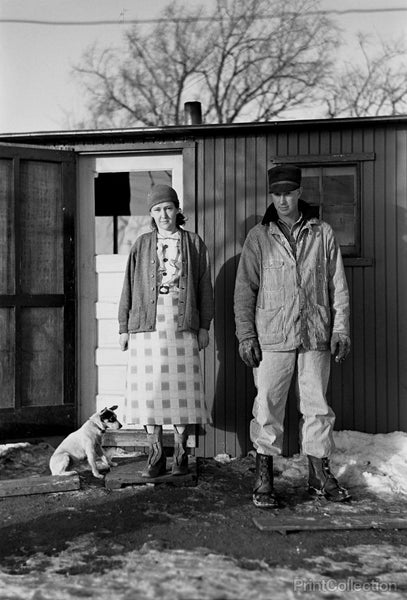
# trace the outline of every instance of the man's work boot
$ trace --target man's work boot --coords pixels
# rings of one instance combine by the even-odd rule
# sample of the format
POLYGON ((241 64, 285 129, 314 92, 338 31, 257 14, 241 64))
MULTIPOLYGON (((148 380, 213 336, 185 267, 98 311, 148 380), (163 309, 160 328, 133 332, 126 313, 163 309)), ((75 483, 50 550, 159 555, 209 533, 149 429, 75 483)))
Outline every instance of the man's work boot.
POLYGON ((177 431, 174 431, 174 449, 172 469, 172 475, 184 475, 188 474, 188 456, 186 447, 187 435, 186 430, 182 433, 178 433, 177 431))
POLYGON ((147 433, 147 443, 149 448, 149 452, 146 465, 142 473, 142 477, 149 478, 155 478, 166 474, 166 458, 162 443, 162 428, 159 426, 155 426, 154 433, 147 433))
POLYGON ((339 485, 338 481, 330 471, 328 458, 318 458, 308 455, 309 469, 308 489, 310 494, 324 497, 328 500, 334 502, 342 502, 350 499, 351 496, 347 489, 339 485))
POLYGON ((278 503, 273 488, 273 457, 256 453, 256 477, 253 489, 253 503, 257 508, 271 509, 278 508, 278 503))

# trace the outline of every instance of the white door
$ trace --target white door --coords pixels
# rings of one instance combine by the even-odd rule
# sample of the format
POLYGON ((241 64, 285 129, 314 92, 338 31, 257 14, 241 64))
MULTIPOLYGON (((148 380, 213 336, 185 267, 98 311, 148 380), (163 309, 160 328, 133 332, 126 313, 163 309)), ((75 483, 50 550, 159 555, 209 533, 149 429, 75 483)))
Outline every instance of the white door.
MULTIPOLYGON (((122 423, 125 392, 128 353, 120 350, 118 342, 118 306, 128 254, 137 237, 144 232, 151 231, 150 225, 151 219, 148 212, 147 194, 152 184, 165 183, 172 186, 177 192, 182 207, 183 190, 182 185, 182 154, 166 154, 131 156, 127 155, 84 157, 80 170, 80 188, 82 196, 86 195, 86 202, 92 205, 95 225, 93 235, 96 302, 94 303, 95 327, 94 353, 96 398, 82 398, 82 420, 95 411, 107 406, 118 405, 117 416, 122 423)), ((82 294, 83 301, 89 305, 89 299, 82 294)), ((88 283, 85 279, 83 287, 87 289, 88 283)))

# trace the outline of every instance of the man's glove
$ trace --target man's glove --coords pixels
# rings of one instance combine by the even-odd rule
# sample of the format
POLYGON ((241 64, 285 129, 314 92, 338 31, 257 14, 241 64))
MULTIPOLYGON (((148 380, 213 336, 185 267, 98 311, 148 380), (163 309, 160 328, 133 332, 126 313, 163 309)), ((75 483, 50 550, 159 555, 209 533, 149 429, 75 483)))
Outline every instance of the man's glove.
POLYGON ((335 362, 340 363, 344 361, 348 355, 350 351, 351 345, 351 341, 348 335, 337 333, 333 333, 331 339, 330 347, 332 355, 335 355, 335 362))
POLYGON ((241 358, 246 365, 253 368, 258 367, 262 359, 262 355, 258 340, 255 336, 254 338, 250 338, 243 341, 239 344, 239 353, 241 358))

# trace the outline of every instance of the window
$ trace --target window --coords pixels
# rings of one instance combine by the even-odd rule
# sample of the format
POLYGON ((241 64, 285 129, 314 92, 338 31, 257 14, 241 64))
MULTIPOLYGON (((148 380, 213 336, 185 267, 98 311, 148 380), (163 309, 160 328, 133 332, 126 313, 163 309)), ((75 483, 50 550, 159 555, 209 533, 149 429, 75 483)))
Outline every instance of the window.
POLYGON ((150 171, 99 173, 95 181, 95 215, 96 219, 95 227, 96 254, 128 254, 131 247, 136 239, 143 233, 150 231, 151 218, 148 212, 147 201, 147 195, 152 185, 163 184, 172 185, 172 171, 150 171))
POLYGON ((310 204, 318 207, 319 217, 330 224, 334 231, 344 256, 356 256, 359 252, 359 215, 357 193, 357 165, 337 165, 329 166, 302 167, 302 181, 303 191, 302 198, 310 204))
POLYGON ((97 158, 94 171, 96 175, 94 182, 95 213, 95 255, 127 255, 136 239, 143 233, 151 231, 151 218, 148 211, 147 196, 152 185, 161 184, 170 185, 176 189, 181 203, 183 194, 182 183, 182 154, 169 152, 164 154, 156 153, 131 156, 102 156, 97 158))

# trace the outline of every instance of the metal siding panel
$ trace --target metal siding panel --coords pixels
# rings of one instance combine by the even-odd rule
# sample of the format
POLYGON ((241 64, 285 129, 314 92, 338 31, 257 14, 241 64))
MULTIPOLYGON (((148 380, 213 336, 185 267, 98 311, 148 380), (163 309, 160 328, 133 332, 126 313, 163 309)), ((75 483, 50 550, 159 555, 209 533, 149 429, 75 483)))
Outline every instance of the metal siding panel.
POLYGON ((287 137, 288 149, 287 153, 290 155, 298 155, 298 134, 296 131, 292 131, 288 133, 287 137))
MULTIPOLYGON (((354 386, 354 356, 352 353, 342 365, 339 365, 338 374, 338 380, 340 383, 337 391, 336 392, 341 401, 342 409, 342 425, 341 429, 355 429, 355 409, 353 388, 354 386)), ((350 303, 352 307, 354 297, 353 280, 353 269, 347 268, 346 273, 348 283, 350 298, 350 303)), ((335 372, 337 364, 333 362, 333 371, 335 372)))
POLYGON ((247 449, 241 442, 241 438, 246 432, 247 421, 244 406, 239 396, 240 389, 237 383, 237 373, 245 368, 239 356, 237 340, 235 334, 235 327, 233 303, 235 278, 238 259, 237 252, 241 249, 237 237, 239 233, 239 224, 236 219, 236 205, 241 202, 241 198, 236 198, 235 175, 235 138, 226 138, 225 143, 224 180, 225 184, 224 197, 225 221, 224 225, 225 237, 225 259, 218 277, 222 283, 224 307, 225 338, 218 343, 224 348, 223 361, 225 387, 226 445, 226 451, 233 456, 239 456, 247 449))
POLYGON ((351 332, 352 342, 352 351, 350 357, 354 375, 353 401, 354 405, 354 426, 357 431, 364 431, 366 423, 366 411, 365 378, 365 328, 366 330, 364 303, 364 287, 363 274, 364 268, 352 268, 353 290, 351 309, 351 318, 352 328, 351 332))
POLYGON ((287 155, 289 154, 288 149, 288 135, 287 133, 283 131, 284 132, 279 131, 281 132, 278 132, 276 138, 277 136, 276 154, 279 155, 287 155))
POLYGON ((320 133, 320 148, 319 152, 322 154, 330 154, 331 152, 331 132, 327 131, 323 131, 321 132, 320 133))
POLYGON ((215 444, 216 454, 227 452, 226 445, 226 430, 229 425, 226 410, 226 386, 225 361, 227 332, 225 325, 225 296, 224 281, 221 274, 225 259, 225 237, 224 170, 225 154, 223 138, 217 138, 214 143, 214 233, 215 255, 215 303, 216 345, 215 380, 216 380, 214 412, 215 434, 215 444))
MULTIPOLYGON (((215 253, 215 237, 214 232, 215 228, 214 199, 214 167, 215 161, 214 142, 214 138, 208 138, 203 142, 204 146, 204 153, 203 160, 198 162, 198 168, 201 172, 202 192, 202 198, 198 198, 198 208, 203 210, 203 229, 199 231, 209 251, 210 255, 212 275, 212 281, 215 281, 216 256, 215 253)), ((208 403, 208 407, 213 413, 214 407, 213 403, 216 380, 215 370, 216 366, 216 355, 215 344, 213 343, 205 350, 204 365, 204 381, 206 397, 208 403)), ((215 436, 216 434, 215 425, 205 425, 205 430, 204 445, 200 443, 197 454, 201 454, 200 449, 203 445, 203 454, 206 456, 216 456, 216 445, 215 436)), ((216 319, 214 321, 213 328, 217 327, 216 319)))
MULTIPOLYGON (((205 149, 204 142, 200 141, 197 145, 196 152, 197 163, 196 164, 196 202, 195 213, 196 231, 203 239, 207 245, 210 257, 212 273, 213 273, 213 252, 211 247, 209 247, 208 242, 205 238, 205 228, 206 224, 205 219, 205 179, 204 175, 205 155, 205 149)), ((213 322, 210 331, 210 343, 201 360, 205 390, 205 397, 209 411, 212 407, 212 398, 210 394, 211 390, 208 389, 206 378, 206 374, 211 355, 214 351, 214 328, 213 322)), ((213 427, 206 424, 204 429, 197 427, 198 439, 198 446, 196 452, 196 456, 206 456, 207 447, 211 445, 210 441, 213 436, 213 427)), ((184 173, 184 178, 188 174, 184 173)))
POLYGON ((268 191, 268 180, 267 171, 270 167, 266 136, 262 136, 257 139, 256 148, 256 213, 258 216, 260 221, 264 214, 270 202, 271 198, 268 191))
POLYGON ((309 149, 310 137, 310 132, 308 131, 302 131, 297 135, 299 136, 298 145, 298 153, 301 155, 309 155, 310 153, 309 149))
POLYGON ((397 131, 396 179, 397 225, 397 241, 398 247, 397 276, 399 284, 398 293, 398 304, 397 308, 398 316, 398 327, 400 335, 398 341, 398 354, 399 376, 398 388, 399 400, 399 421, 398 428, 403 431, 407 431, 407 313, 406 306, 407 308, 407 131, 397 131))
MULTIPOLYGON (((256 141, 254 137, 247 137, 245 148, 246 162, 245 184, 246 206, 246 230, 248 231, 260 221, 263 215, 257 212, 256 184, 257 162, 256 151, 256 141)), ((252 446, 249 434, 249 422, 252 416, 252 409, 256 391, 254 384, 252 369, 247 369, 247 391, 245 401, 242 405, 244 412, 242 416, 246 417, 246 430, 244 433, 248 451, 252 446)), ((243 418, 240 419, 242 425, 243 418)))
POLYGON ((375 147, 377 154, 377 159, 375 165, 375 183, 374 187, 375 209, 375 249, 376 253, 375 268, 376 328, 376 367, 377 415, 376 428, 377 432, 386 432, 388 427, 386 394, 387 390, 386 322, 387 300, 386 288, 387 284, 386 271, 386 207, 385 196, 386 192, 385 169, 385 133, 383 129, 378 129, 375 134, 375 147))
POLYGON ((399 333, 397 316, 398 294, 397 267, 397 224, 396 183, 396 143, 395 132, 393 128, 389 128, 386 133, 386 150, 385 155, 386 159, 385 172, 386 229, 385 233, 386 251, 386 261, 385 265, 386 273, 386 331, 387 387, 385 400, 387 407, 387 432, 397 430, 398 426, 398 336, 399 333))
MULTIPOLYGON (((370 433, 376 433, 377 392, 376 387, 376 309, 375 286, 375 266, 363 268, 364 290, 364 297, 359 300, 364 314, 364 335, 365 351, 364 355, 365 375, 364 387, 365 393, 365 419, 363 431, 370 433)), ((362 256, 375 259, 375 162, 366 162, 361 164, 361 252, 362 256)), ((364 135, 364 144, 366 152, 374 148, 374 133, 370 128, 364 135)))
POLYGON ((330 139, 330 153, 337 154, 343 153, 345 151, 344 150, 342 146, 342 131, 338 130, 331 132, 330 139))
MULTIPOLYGON (((246 146, 244 138, 236 138, 236 162, 235 167, 236 171, 235 175, 236 185, 236 223, 239 233, 237 243, 237 251, 241 250, 248 231, 254 226, 253 217, 247 202, 246 191, 246 146)), ((251 369, 247 368, 239 358, 237 369, 236 385, 237 385, 238 394, 236 401, 239 407, 238 414, 238 432, 240 445, 247 450, 250 448, 249 429, 249 422, 254 398, 256 393, 251 369)))
POLYGON ((314 130, 310 132, 309 137, 309 154, 319 154, 320 152, 320 134, 319 130, 314 130))

